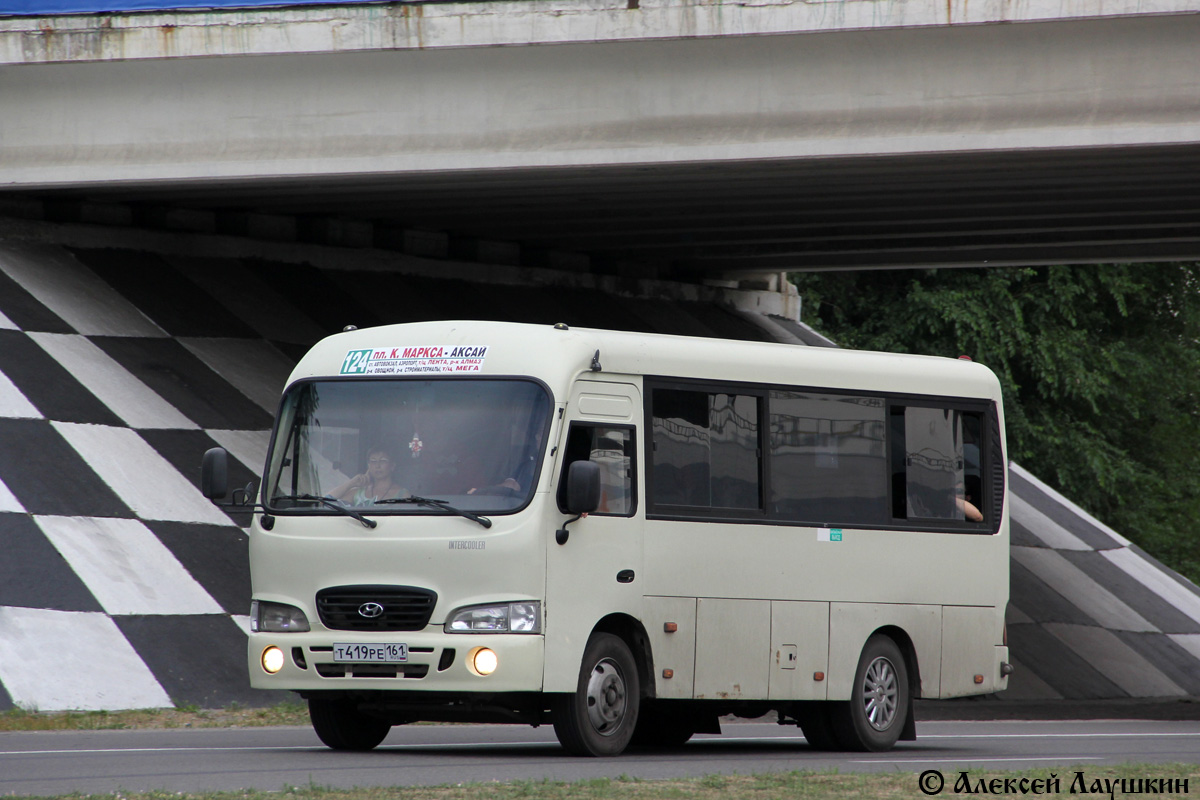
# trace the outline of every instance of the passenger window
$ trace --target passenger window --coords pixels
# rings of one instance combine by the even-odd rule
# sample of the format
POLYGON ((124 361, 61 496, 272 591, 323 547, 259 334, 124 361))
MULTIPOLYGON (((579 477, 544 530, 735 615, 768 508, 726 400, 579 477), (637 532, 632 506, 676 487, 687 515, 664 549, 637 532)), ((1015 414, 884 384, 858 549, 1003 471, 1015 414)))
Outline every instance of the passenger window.
POLYGON ((773 390, 770 395, 769 438, 772 516, 792 521, 840 524, 885 524, 890 518, 887 502, 887 458, 885 444, 885 403, 884 398, 773 390))
POLYGON ((893 511, 896 518, 942 520, 975 523, 983 522, 981 454, 981 415, 947 408, 921 407, 895 407, 892 412, 891 428, 897 444, 893 452, 893 511))
POLYGON ((599 508, 593 513, 603 515, 630 516, 634 509, 634 428, 625 426, 606 426, 575 422, 570 428, 565 449, 562 474, 557 497, 559 508, 566 513, 566 475, 571 463, 588 459, 600 466, 601 482, 601 496, 599 508))
POLYGON ((759 424, 758 397, 753 395, 672 389, 654 389, 652 396, 652 458, 654 505, 709 509, 758 510, 762 508, 760 457, 758 438, 759 424))

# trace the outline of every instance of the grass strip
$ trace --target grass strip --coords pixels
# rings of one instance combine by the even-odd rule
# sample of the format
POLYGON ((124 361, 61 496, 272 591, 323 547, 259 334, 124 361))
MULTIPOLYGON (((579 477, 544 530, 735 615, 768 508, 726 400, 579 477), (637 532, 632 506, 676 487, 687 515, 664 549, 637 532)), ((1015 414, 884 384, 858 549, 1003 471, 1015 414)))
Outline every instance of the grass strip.
POLYGON ((258 708, 243 708, 235 705, 222 709, 203 710, 193 706, 125 711, 86 711, 44 712, 16 709, 0 712, 0 731, 117 730, 182 728, 257 727, 310 725, 306 703, 293 702, 258 708))

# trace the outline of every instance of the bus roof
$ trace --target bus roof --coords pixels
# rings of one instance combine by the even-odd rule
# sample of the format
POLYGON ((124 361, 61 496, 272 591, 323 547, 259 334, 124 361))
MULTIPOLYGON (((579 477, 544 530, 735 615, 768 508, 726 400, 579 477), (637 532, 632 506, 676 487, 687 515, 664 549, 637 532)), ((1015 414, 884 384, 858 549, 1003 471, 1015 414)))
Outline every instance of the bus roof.
POLYGON ((342 332, 319 341, 298 363, 288 383, 311 378, 389 375, 402 377, 495 376, 532 376, 544 381, 561 401, 573 379, 588 372, 598 377, 625 375, 758 383, 925 395, 940 395, 1000 400, 999 381, 987 366, 961 359, 696 337, 492 321, 439 321, 397 324, 342 332), (601 369, 593 371, 594 358, 601 369))

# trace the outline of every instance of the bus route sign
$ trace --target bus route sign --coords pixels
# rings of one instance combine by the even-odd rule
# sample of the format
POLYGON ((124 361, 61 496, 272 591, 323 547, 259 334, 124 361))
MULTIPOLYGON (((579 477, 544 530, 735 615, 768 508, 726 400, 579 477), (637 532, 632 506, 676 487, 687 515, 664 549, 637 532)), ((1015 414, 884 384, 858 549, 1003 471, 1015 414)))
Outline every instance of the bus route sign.
POLYGON ((409 346, 357 349, 348 351, 342 363, 340 375, 361 375, 470 373, 481 371, 489 346, 434 345, 430 346, 409 346))

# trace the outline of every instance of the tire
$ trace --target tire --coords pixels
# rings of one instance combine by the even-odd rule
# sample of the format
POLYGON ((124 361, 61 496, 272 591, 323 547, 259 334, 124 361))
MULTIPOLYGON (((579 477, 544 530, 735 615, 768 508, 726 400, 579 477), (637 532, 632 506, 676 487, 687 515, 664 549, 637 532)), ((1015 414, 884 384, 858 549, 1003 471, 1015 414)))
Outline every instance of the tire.
POLYGON ((893 640, 884 635, 878 634, 869 639, 862 652, 856 671, 851 700, 848 704, 834 704, 831 708, 831 719, 838 742, 844 750, 880 752, 891 749, 899 738, 905 726, 910 708, 910 690, 906 663, 900 650, 893 640))
POLYGON ((385 739, 392 727, 389 722, 359 712, 353 700, 308 698, 310 719, 314 729, 321 741, 331 749, 347 751, 368 751, 373 749, 385 739))
POLYGON ((637 723, 630 742, 630 746, 658 749, 671 749, 683 746, 694 735, 696 726, 691 718, 681 717, 658 704, 653 705, 641 704, 637 723))
POLYGON ((585 648, 575 693, 556 698, 552 708, 554 730, 559 741, 570 754, 581 756, 615 756, 624 751, 629 744, 637 725, 640 705, 640 684, 636 662, 627 644, 615 635, 600 633, 593 635, 585 648))
POLYGON ((824 702, 813 703, 800 714, 798 724, 805 739, 812 749, 822 751, 835 751, 840 749, 841 745, 833 727, 832 719, 833 713, 846 713, 837 707, 843 704, 824 702))

